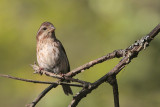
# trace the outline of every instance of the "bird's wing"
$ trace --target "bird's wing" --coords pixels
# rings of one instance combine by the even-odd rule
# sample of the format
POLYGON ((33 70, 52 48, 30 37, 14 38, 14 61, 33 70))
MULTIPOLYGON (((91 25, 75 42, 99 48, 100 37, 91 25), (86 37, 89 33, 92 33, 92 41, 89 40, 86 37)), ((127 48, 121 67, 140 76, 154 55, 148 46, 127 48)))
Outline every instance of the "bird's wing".
POLYGON ((59 44, 60 47, 64 53, 66 57, 66 59, 68 63, 68 73, 70 70, 70 66, 68 58, 65 50, 62 44, 59 40, 57 40, 59 44))

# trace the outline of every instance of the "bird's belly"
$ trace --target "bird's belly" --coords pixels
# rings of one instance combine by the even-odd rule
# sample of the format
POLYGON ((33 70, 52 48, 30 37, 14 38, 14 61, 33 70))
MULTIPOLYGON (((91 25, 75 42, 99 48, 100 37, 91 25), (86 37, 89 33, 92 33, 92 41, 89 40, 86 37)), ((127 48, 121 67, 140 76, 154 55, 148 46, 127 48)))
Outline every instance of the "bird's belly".
POLYGON ((52 44, 50 45, 51 44, 46 44, 46 45, 41 46, 41 48, 37 53, 37 60, 40 67, 46 69, 51 69, 49 70, 53 69, 56 64, 57 61, 59 57, 58 56, 59 52, 56 46, 55 48, 52 44))

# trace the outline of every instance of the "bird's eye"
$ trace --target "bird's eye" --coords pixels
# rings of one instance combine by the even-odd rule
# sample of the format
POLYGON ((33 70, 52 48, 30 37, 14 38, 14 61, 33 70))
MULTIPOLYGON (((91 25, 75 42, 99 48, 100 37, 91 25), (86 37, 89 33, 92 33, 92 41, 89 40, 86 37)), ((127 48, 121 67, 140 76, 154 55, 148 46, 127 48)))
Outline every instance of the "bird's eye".
POLYGON ((48 28, 44 27, 43 30, 46 30, 48 28))

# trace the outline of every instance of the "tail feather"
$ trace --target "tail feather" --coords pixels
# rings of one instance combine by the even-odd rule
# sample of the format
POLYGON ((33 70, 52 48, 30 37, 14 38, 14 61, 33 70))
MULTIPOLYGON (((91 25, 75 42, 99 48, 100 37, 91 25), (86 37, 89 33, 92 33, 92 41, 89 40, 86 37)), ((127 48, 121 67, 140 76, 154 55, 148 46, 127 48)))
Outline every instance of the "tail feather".
POLYGON ((70 95, 69 94, 73 95, 73 93, 70 87, 71 86, 63 85, 62 86, 63 90, 66 95, 70 95))

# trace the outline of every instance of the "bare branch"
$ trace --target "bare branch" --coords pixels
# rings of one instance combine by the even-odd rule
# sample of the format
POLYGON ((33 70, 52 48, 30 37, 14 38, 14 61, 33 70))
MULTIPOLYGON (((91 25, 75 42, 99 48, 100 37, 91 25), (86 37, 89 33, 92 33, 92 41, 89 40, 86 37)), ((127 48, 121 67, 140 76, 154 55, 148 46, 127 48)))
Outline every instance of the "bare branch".
POLYGON ((26 79, 15 77, 8 75, 0 74, 0 77, 4 77, 12 79, 17 80, 28 82, 35 83, 47 84, 60 85, 66 85, 78 87, 83 87, 83 85, 78 84, 74 84, 63 82, 55 82, 41 81, 32 80, 30 79, 26 79))
MULTIPOLYGON (((88 82, 77 79, 72 78, 67 76, 64 74, 63 76, 58 74, 54 74, 54 73, 43 70, 41 70, 42 74, 44 74, 51 77, 63 80, 68 80, 72 82, 76 82, 80 83, 84 85, 90 83, 88 82)), ((38 70, 39 70, 39 66, 35 64, 30 66, 34 67, 33 68, 35 72, 33 73, 39 73, 38 70)))
POLYGON ((80 73, 85 70, 91 68, 89 67, 93 67, 95 65, 103 62, 114 58, 119 58, 124 56, 125 50, 121 49, 120 50, 116 50, 111 53, 108 54, 99 58, 89 62, 71 71, 66 74, 65 76, 72 77, 79 73, 80 73))

